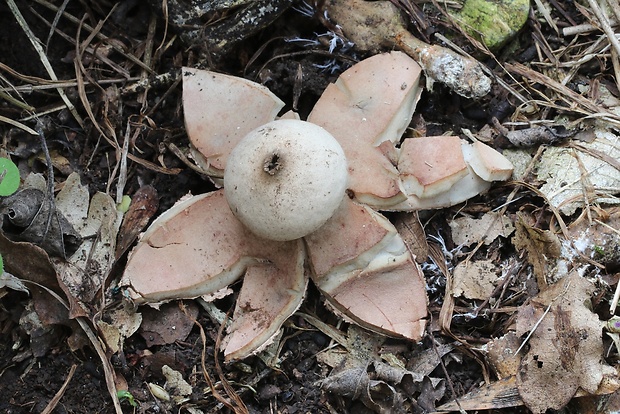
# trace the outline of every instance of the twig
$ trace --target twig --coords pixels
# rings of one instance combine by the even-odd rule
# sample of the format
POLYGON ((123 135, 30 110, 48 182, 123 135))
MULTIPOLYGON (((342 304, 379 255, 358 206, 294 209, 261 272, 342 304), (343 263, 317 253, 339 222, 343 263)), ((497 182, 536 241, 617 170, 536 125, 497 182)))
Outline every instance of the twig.
POLYGON ((74 374, 78 365, 74 364, 71 367, 69 372, 63 384, 52 399, 47 405, 43 411, 41 411, 41 414, 51 414, 58 403, 65 393, 66 389, 74 374))
POLYGON ((559 82, 545 75, 535 71, 519 63, 513 64, 506 64, 506 68, 511 72, 515 73, 529 79, 534 82, 539 83, 551 89, 563 97, 569 106, 565 108, 558 108, 566 110, 581 112, 591 117, 600 117, 606 121, 611 123, 617 126, 620 125, 620 118, 617 114, 612 113, 596 104, 587 98, 573 91, 559 82))
MULTIPOLYGON (((600 27, 589 23, 581 24, 563 28, 562 31, 563 36, 572 36, 574 35, 588 33, 593 31, 600 30, 600 27)), ((614 20, 609 22, 612 27, 617 27, 619 23, 614 20)))
MULTIPOLYGON (((52 80, 57 81, 58 79, 42 47, 39 39, 34 35, 14 1, 15 0, 6 0, 6 2, 18 23, 32 44, 48 74, 52 80)), ((63 89, 57 87, 57 91, 63 101, 78 123, 84 129, 84 124, 83 120, 65 93, 63 89)))
MULTIPOLYGON (((202 343, 201 362, 201 366, 203 374, 205 381, 209 387, 213 396, 221 403, 229 409, 236 413, 236 407, 229 401, 223 396, 222 396, 216 388, 207 370, 206 365, 206 346, 207 340, 206 335, 204 329, 200 323, 192 316, 188 313, 185 307, 180 303, 179 305, 184 314, 192 320, 194 324, 198 327, 202 343)), ((225 322, 220 325, 225 327, 226 323, 225 322)), ((214 357, 217 359, 217 350, 214 357)))
MULTIPOLYGON (((129 146, 129 142, 131 141, 130 134, 130 122, 127 122, 126 132, 124 137, 122 149, 120 155, 120 159, 117 163, 114 170, 118 168, 119 174, 116 191, 116 203, 120 204, 123 196, 127 178, 127 158, 129 146)), ((137 129, 136 133, 140 131, 137 129)), ((112 180, 110 178, 110 183, 112 180)))
POLYGON ((555 301, 564 295, 568 290, 570 286, 570 282, 568 282, 563 291, 559 295, 552 299, 542 315, 536 322, 526 337, 516 351, 514 352, 513 357, 516 357, 527 343, 538 327, 546 316, 550 311, 555 301))
MULTIPOLYGON (((128 54, 119 46, 113 42, 108 42, 109 45, 117 52, 132 62, 145 69, 150 73, 154 73, 151 69, 147 67, 136 57, 130 54, 128 54)), ((53 11, 57 12, 59 8, 53 4, 47 1, 43 0, 34 0, 38 3, 48 8, 53 11)), ((62 12, 62 15, 72 22, 76 24, 80 24, 80 20, 66 12, 62 12)), ((109 37, 101 33, 97 33, 96 36, 99 39, 107 42, 109 39, 109 37)), ((83 27, 91 33, 94 29, 87 24, 83 24, 83 27)))
POLYGON ((38 133, 31 128, 19 122, 6 117, 0 115, 0 122, 4 122, 19 128, 32 135, 38 135, 38 133))
POLYGON ((442 356, 437 348, 434 336, 431 329, 428 329, 429 336, 431 341, 432 348, 435 354, 438 359, 440 365, 443 372, 444 377, 447 383, 452 394, 454 400, 461 414, 467 414, 461 405, 454 386, 452 379, 442 358, 442 356))
MULTIPOLYGON (((55 218, 57 222, 58 228, 62 229, 55 205, 54 192, 54 174, 53 165, 43 130, 43 123, 37 118, 36 131, 38 136, 39 136, 41 148, 44 154, 46 163, 48 176, 47 177, 47 182, 46 195, 39 211, 43 211, 43 205, 46 204, 49 206, 45 230, 41 237, 40 243, 42 244, 48 235, 49 230, 52 226, 52 222, 55 218)), ((65 257, 65 249, 63 237, 60 237, 59 240, 62 253, 65 257)))
POLYGON ((614 14, 616 18, 616 19, 620 19, 620 2, 619 4, 617 0, 607 0, 607 3, 610 7, 614 14))
POLYGON ((593 12, 599 21, 601 25, 603 30, 616 51, 616 52, 620 52, 620 44, 609 21, 601 9, 597 1, 598 0, 587 0, 593 12))
MULTIPOLYGON (((156 28, 156 24, 157 20, 155 15, 153 13, 150 20, 147 33, 147 37, 145 42, 143 56, 145 66, 150 67, 152 66, 153 51, 154 43, 154 39, 156 28)), ((143 93, 138 98, 138 102, 141 103, 141 108, 140 112, 143 113, 146 111, 148 104, 148 93, 149 89, 148 86, 143 90, 143 93)), ((141 75, 142 80, 147 79, 149 74, 149 72, 143 69, 141 75)))
MULTIPOLYGON (((86 83, 80 74, 85 73, 86 71, 79 57, 81 55, 81 51, 79 47, 79 43, 76 43, 77 55, 74 63, 76 75, 78 94, 88 115, 92 122, 95 128, 106 141, 118 151, 120 151, 120 147, 115 136, 111 138, 104 131, 97 121, 87 98, 85 87, 86 83)), ((145 167, 164 174, 178 174, 181 170, 178 168, 163 168, 149 161, 140 158, 132 154, 127 154, 129 159, 142 165, 145 167)))
MULTIPOLYGON (((35 108, 15 98, 6 92, 8 90, 16 91, 14 88, 8 88, 4 90, 0 90, 0 98, 14 105, 22 110, 26 111, 31 112, 35 111, 35 108)), ((5 81, 7 80, 4 77, 0 75, 0 78, 5 81)))
POLYGON ((56 13, 54 17, 54 19, 51 25, 49 34, 45 44, 45 46, 46 52, 49 48, 49 44, 58 24, 61 16, 69 2, 69 0, 63 0, 62 4, 56 13))
MULTIPOLYGON (((95 57, 102 62, 106 64, 122 76, 127 79, 130 77, 129 71, 114 62, 107 56, 103 53, 100 48, 95 48, 91 46, 84 47, 84 51, 91 55, 95 57)), ((75 44, 75 40, 70 37, 64 33, 57 29, 55 31, 65 40, 70 43, 75 44)), ((51 27, 52 23, 48 22, 45 18, 35 11, 33 9, 32 13, 44 23, 51 27)), ((108 15, 96 28, 97 30, 101 28, 105 22, 107 18, 114 11, 113 7, 108 15)), ((91 40, 96 34, 91 33, 91 40)))
MULTIPOLYGON (((220 379, 222 385, 226 393, 229 397, 233 405, 234 414, 248 414, 249 412, 245 404, 227 380, 222 369, 216 352, 214 356, 214 363, 216 371, 220 379)), ((221 341, 224 335, 224 330, 228 319, 233 308, 226 315, 224 322, 220 325, 216 339, 215 348, 217 350, 221 349, 221 341)))

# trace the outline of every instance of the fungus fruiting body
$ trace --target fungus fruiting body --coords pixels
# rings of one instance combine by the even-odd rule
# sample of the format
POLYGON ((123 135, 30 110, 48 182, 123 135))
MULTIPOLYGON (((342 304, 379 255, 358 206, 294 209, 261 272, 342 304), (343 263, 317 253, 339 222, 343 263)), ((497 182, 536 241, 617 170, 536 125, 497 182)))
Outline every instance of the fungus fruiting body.
POLYGON ((310 278, 336 313, 360 326, 380 333, 416 341, 422 337, 426 325, 427 303, 423 273, 392 223, 376 210, 406 211, 454 205, 487 189, 491 180, 508 179, 512 166, 500 153, 481 143, 470 144, 457 137, 408 138, 398 145, 411 119, 420 91, 421 68, 404 53, 394 52, 370 57, 344 72, 336 83, 328 87, 305 122, 297 120, 274 120, 282 102, 257 84, 206 71, 184 69, 184 101, 187 132, 204 170, 223 190, 184 199, 155 221, 132 251, 121 283, 135 302, 144 303, 217 294, 240 277, 244 277, 223 349, 227 361, 245 358, 261 349, 300 305, 310 278), (214 106, 195 107, 210 100, 213 93, 225 96, 214 106), (242 95, 249 104, 241 111, 242 95), (425 148, 432 145, 442 151, 425 148))
POLYGON ((319 126, 303 121, 286 119, 273 121, 254 130, 239 142, 229 156, 224 175, 224 186, 225 194, 232 211, 238 219, 256 234, 267 239, 284 241, 300 238, 315 231, 331 217, 342 201, 347 185, 347 168, 345 155, 340 145, 329 133, 319 126))

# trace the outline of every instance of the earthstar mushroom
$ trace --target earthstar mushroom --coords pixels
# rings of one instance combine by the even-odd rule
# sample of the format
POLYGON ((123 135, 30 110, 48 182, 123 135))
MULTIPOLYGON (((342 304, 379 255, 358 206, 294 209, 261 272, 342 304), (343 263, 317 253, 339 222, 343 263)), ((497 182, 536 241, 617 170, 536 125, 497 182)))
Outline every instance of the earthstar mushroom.
POLYGON ((263 238, 282 241, 298 239, 319 229, 333 214, 341 203, 347 187, 347 165, 344 153, 339 143, 323 128, 305 121, 283 119, 267 123, 246 135, 231 152, 224 173, 224 192, 234 215, 252 231, 263 238))
POLYGON ((185 69, 183 98, 188 135, 194 148, 202 152, 204 170, 223 190, 195 196, 181 202, 157 219, 132 251, 121 283, 131 298, 141 303, 211 295, 244 276, 230 327, 223 345, 226 361, 241 359, 260 351, 301 304, 309 278, 319 288, 333 310, 351 322, 374 331, 415 341, 422 338, 428 320, 424 275, 392 223, 376 210, 412 210, 443 207, 458 203, 490 187, 490 180, 509 178, 511 165, 500 153, 482 144, 470 144, 457 137, 408 138, 398 145, 409 122, 421 90, 419 86, 421 71, 416 63, 400 51, 370 57, 344 72, 336 83, 329 86, 315 106, 307 121, 274 119, 282 103, 264 88, 242 79, 194 69, 185 69), (311 141, 296 133, 286 138, 279 129, 285 127, 313 129, 311 141), (418 157, 421 144, 441 147, 441 151, 428 150, 425 160, 418 157), (213 94, 223 97, 220 105, 206 105, 213 94), (450 154, 453 165, 445 165, 447 150, 450 154), (288 197, 298 200, 275 205, 288 197), (249 101, 242 112, 237 106, 249 101))

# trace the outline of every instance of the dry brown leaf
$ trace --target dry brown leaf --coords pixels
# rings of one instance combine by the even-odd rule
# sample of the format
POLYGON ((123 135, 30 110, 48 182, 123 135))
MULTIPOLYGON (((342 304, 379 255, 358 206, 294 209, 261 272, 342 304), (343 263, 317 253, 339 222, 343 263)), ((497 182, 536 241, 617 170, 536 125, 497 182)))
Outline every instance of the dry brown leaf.
POLYGON ((3 230, 6 236, 15 241, 24 241, 34 243, 42 247, 51 255, 63 257, 72 254, 79 243, 79 236, 71 225, 46 194, 46 192, 35 188, 25 188, 10 196, 4 198, 0 204, 0 212, 5 215, 3 230))
POLYGON ((616 375, 616 370, 603 362, 604 351, 599 318, 587 305, 594 290, 594 285, 574 270, 562 280, 542 292, 518 312, 517 327, 517 336, 525 335, 531 332, 528 344, 529 350, 522 360, 517 377, 517 385, 520 395, 527 407, 535 413, 543 413, 548 409, 562 409, 573 397, 579 388, 591 394, 595 394, 605 375, 616 375))
POLYGON ((511 219, 497 212, 487 212, 481 218, 461 217, 448 222, 452 232, 452 238, 455 244, 466 246, 482 241, 487 245, 491 243, 499 236, 506 237, 510 236, 515 229, 511 219))
POLYGON ((188 397, 192 394, 193 388, 183 377, 182 373, 173 369, 167 365, 162 366, 162 372, 166 379, 166 387, 170 392, 172 396, 172 400, 178 405, 179 405, 189 400, 188 397))
POLYGON ((122 349, 125 339, 137 331, 142 321, 142 314, 136 312, 129 304, 124 303, 125 306, 108 311, 105 314, 107 322, 102 320, 97 321, 97 327, 105 342, 109 350, 113 353, 115 353, 122 349))
POLYGON ((515 377, 509 377, 481 387, 463 396, 459 397, 458 402, 452 401, 437 408, 437 412, 460 411, 464 410, 468 411, 497 409, 518 406, 523 404, 516 389, 516 381, 515 377))
MULTIPOLYGON (((11 242, 0 232, 0 248, 6 270, 16 276, 26 281, 30 281, 49 289, 62 297, 67 299, 73 316, 84 316, 83 310, 79 304, 69 293, 66 287, 59 280, 48 255, 43 249, 33 244, 25 242, 11 242)), ((44 289, 36 285, 27 284, 33 296, 35 307, 42 321, 46 324, 66 323, 68 317, 66 309, 44 289)))
POLYGON ((84 304, 90 304, 100 290, 113 264, 113 255, 118 227, 118 220, 116 206, 109 194, 97 193, 90 199, 88 187, 81 184, 80 178, 77 173, 73 173, 66 180, 62 189, 57 196, 56 204, 58 209, 67 219, 80 235, 82 242, 77 250, 66 260, 53 259, 53 264, 62 282, 70 292, 73 297, 84 304))
POLYGON ((501 274, 501 270, 496 266, 492 260, 479 260, 475 261, 465 261, 458 264, 454 270, 453 277, 453 286, 451 294, 456 297, 461 296, 470 299, 486 300, 490 297, 501 274))
POLYGON ((517 214, 516 231, 512 241, 517 251, 525 250, 528 254, 527 259, 532 266, 537 280, 539 289, 543 290, 548 284, 546 277, 561 252, 561 243, 556 234, 551 231, 538 229, 530 225, 527 218, 524 213, 517 214))
POLYGON ((162 305, 158 310, 146 307, 142 311, 143 320, 140 329, 140 334, 146 341, 148 347, 155 345, 163 345, 185 340, 189 334, 194 325, 194 321, 198 314, 198 306, 193 302, 186 302, 187 314, 180 309, 177 303, 170 303, 162 305))
POLYGON ((125 214, 119 231, 115 255, 117 259, 122 256, 136 239, 140 233, 148 223, 157 210, 159 203, 157 191, 155 188, 149 185, 145 185, 136 191, 132 198, 129 208, 125 214))
POLYGON ((598 210, 592 211, 592 223, 585 219, 574 223, 569 228, 569 237, 573 242, 573 246, 581 253, 587 257, 594 259, 600 263, 613 269, 620 263, 620 219, 620 207, 611 207, 605 210, 598 210))
POLYGON ((405 389, 407 394, 411 394, 414 390, 415 384, 421 383, 426 376, 381 362, 378 352, 379 348, 385 339, 362 330, 354 325, 351 325, 348 330, 345 344, 346 354, 339 349, 331 349, 319 355, 317 359, 321 362, 326 363, 335 368, 327 378, 319 382, 322 388, 332 393, 363 402, 368 408, 378 413, 402 413, 407 412, 404 402, 406 396, 394 386, 398 385, 405 389), (369 372, 373 370, 374 374, 372 378, 369 372))
POLYGON ((514 332, 509 332, 503 336, 492 340, 486 345, 487 355, 489 362, 499 379, 516 375, 520 364, 521 358, 516 355, 517 350, 521 344, 521 341, 514 332))
POLYGON ((400 213, 396 216, 394 224, 403 241, 418 263, 423 263, 427 261, 429 253, 429 249, 424 229, 416 212, 411 213, 400 213))

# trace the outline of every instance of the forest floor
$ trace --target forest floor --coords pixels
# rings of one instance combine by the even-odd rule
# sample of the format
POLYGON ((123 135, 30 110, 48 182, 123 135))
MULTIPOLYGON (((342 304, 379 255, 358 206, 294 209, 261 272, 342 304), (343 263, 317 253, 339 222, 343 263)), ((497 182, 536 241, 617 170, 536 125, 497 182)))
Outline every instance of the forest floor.
MULTIPOLYGON (((601 10, 596 2, 533 2, 523 25, 506 44, 491 51, 457 27, 457 19, 446 17, 463 5, 409 0, 393 1, 414 36, 434 44, 459 48, 480 63, 493 83, 488 93, 474 99, 461 96, 439 81, 423 91, 407 135, 412 136, 455 135, 484 142, 502 152, 516 167, 511 181, 495 183, 489 191, 452 207, 420 212, 426 256, 420 259, 427 285, 429 321, 424 338, 417 343, 366 331, 332 313, 318 288, 311 281, 301 308, 283 325, 283 331, 269 351, 228 365, 217 348, 222 334, 213 307, 202 299, 173 301, 156 310, 146 306, 131 309, 119 281, 140 230, 185 195, 214 191, 217 187, 187 159, 189 143, 183 116, 181 67, 198 67, 262 83, 305 120, 324 89, 353 63, 396 46, 376 41, 365 47, 351 41, 368 23, 331 21, 330 2, 216 1, 183 10, 185 2, 136 1, 8 1, 0 3, 0 154, 18 165, 23 186, 41 187, 46 200, 38 203, 35 216, 43 217, 41 205, 56 213, 52 200, 66 185, 104 203, 121 204, 127 194, 142 211, 109 232, 79 241, 71 231, 45 222, 20 226, 9 220, 17 204, 0 203, 4 217, 0 246, 6 272, 0 283, 0 413, 316 413, 543 412, 608 413, 620 411, 618 365, 619 329, 614 318, 620 261, 620 225, 616 194, 620 192, 620 59, 620 44, 607 36, 620 19, 620 4, 611 0, 601 10), (87 251, 80 286, 68 286, 62 272, 72 272, 64 257, 87 251)), ((234 295, 213 302, 224 314, 234 307, 234 295)), ((413 213, 385 213, 395 224, 413 213)), ((509 8, 519 1, 492 2, 509 8)))

